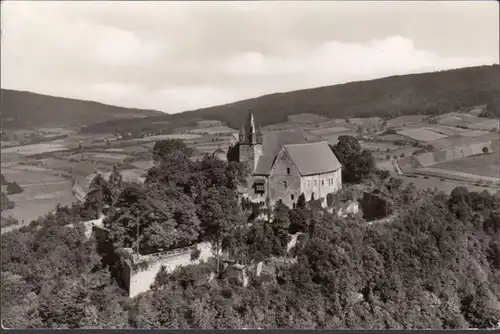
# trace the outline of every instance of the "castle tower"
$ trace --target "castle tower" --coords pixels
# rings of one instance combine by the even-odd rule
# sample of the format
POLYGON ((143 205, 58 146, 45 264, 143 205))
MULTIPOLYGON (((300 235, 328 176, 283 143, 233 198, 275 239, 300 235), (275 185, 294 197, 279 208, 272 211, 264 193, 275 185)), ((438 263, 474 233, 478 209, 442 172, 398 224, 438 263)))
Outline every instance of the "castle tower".
POLYGON ((262 155, 262 135, 260 129, 256 128, 254 113, 250 109, 245 123, 242 127, 239 134, 239 162, 247 161, 252 172, 254 171, 257 165, 259 157, 262 155))

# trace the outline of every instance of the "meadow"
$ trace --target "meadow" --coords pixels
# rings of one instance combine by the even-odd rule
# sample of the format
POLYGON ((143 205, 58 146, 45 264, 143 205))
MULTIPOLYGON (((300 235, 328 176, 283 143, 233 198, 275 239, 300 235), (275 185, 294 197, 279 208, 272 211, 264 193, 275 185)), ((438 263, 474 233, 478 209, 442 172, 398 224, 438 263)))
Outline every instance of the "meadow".
POLYGON ((471 174, 475 174, 480 176, 493 177, 499 178, 500 174, 500 152, 493 152, 495 153, 481 155, 471 156, 463 159, 459 159, 433 165, 433 168, 445 170, 449 170, 459 172, 471 174))
POLYGON ((2 172, 8 180, 12 180, 18 183, 24 190, 22 193, 8 196, 16 204, 13 209, 3 211, 1 215, 4 217, 12 216, 21 222, 23 221, 28 222, 46 214, 53 209, 59 203, 64 205, 70 204, 75 200, 71 191, 71 181, 67 179, 57 176, 46 170, 32 166, 21 166, 5 168, 2 165, 2 172))
POLYGON ((414 129, 408 129, 397 131, 397 133, 403 136, 405 136, 417 141, 422 142, 428 142, 446 138, 446 136, 433 131, 428 130, 423 128, 418 128, 414 129))

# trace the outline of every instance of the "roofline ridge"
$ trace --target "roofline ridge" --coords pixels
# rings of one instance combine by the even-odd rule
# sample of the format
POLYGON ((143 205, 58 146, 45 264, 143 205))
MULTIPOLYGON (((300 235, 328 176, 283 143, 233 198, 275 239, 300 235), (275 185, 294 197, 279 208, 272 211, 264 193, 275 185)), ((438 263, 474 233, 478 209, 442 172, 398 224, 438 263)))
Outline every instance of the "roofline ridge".
POLYGON ((292 146, 309 145, 326 144, 328 145, 328 143, 324 140, 320 141, 312 142, 299 143, 289 144, 282 145, 285 147, 286 146, 292 146))

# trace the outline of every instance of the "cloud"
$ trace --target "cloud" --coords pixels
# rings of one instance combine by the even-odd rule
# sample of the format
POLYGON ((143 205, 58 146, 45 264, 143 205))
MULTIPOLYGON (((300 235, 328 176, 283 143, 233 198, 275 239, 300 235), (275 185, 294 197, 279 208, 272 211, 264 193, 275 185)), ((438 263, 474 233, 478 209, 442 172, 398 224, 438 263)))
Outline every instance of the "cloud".
POLYGON ((339 2, 97 2, 16 2, 2 2, 2 37, 1 80, 3 88, 27 90, 54 95, 94 100, 117 105, 158 109, 167 112, 176 112, 219 104, 270 93, 369 79, 392 75, 498 63, 498 38, 498 17, 493 6, 497 3, 456 4, 450 5, 443 3, 425 6, 416 2, 399 5, 395 1, 389 5, 370 3, 360 4, 339 2), (436 6, 443 10, 436 14, 436 6))

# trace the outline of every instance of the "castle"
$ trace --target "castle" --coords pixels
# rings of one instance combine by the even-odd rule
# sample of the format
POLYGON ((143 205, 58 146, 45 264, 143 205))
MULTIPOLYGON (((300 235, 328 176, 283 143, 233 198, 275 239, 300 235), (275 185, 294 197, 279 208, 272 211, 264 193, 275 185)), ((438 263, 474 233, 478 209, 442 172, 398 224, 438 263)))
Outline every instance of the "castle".
POLYGON ((307 201, 312 199, 321 200, 322 204, 326 204, 326 195, 337 192, 342 186, 341 171, 342 167, 337 158, 325 141, 308 135, 300 130, 286 130, 262 132, 256 127, 254 114, 251 110, 238 135, 234 134, 227 153, 228 161, 247 162, 249 173, 246 186, 239 189, 241 197, 248 199, 252 202, 267 206, 274 206, 279 199, 290 208, 294 208, 299 196, 303 193, 307 201))

